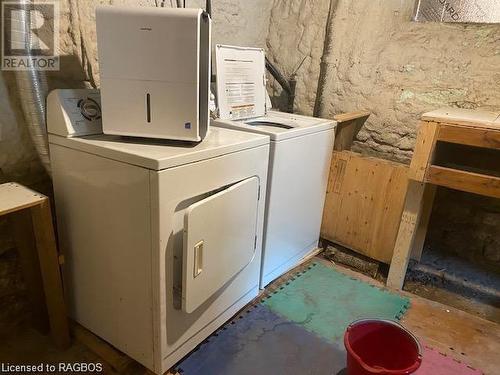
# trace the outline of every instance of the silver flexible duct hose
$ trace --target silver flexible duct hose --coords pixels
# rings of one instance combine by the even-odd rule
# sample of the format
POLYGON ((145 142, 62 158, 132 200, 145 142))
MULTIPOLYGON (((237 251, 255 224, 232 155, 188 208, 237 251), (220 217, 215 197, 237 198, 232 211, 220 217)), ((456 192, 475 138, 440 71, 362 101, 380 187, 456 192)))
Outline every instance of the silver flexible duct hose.
MULTIPOLYGON (((48 92, 48 87, 45 72, 36 70, 32 69, 24 71, 16 71, 15 74, 18 91, 22 109, 29 133, 39 157, 46 171, 50 174, 50 164, 45 113, 46 113, 45 103, 48 92)), ((18 31, 25 34, 29 27, 26 27, 29 19, 28 14, 29 10, 26 6, 22 12, 16 13, 21 15, 20 24, 24 26, 18 31)), ((30 37, 29 33, 26 38, 30 37)), ((30 53, 29 57, 32 57, 30 53)))
POLYGON ((45 120, 45 101, 48 91, 46 79, 43 72, 32 70, 27 71, 16 71, 16 80, 23 113, 29 133, 39 157, 46 171, 50 174, 50 163, 46 125, 45 120))

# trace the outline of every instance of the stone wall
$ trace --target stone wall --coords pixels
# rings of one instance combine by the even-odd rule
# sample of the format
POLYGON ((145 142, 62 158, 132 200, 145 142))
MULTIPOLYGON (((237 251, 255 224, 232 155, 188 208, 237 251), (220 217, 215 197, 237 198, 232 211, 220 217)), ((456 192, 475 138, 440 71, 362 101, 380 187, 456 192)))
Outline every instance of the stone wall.
MULTIPOLYGON (((307 57, 304 64, 297 74, 297 95, 295 108, 301 113, 312 114, 316 103, 318 114, 327 118, 339 113, 362 109, 369 110, 372 114, 358 136, 353 149, 359 152, 406 163, 411 160, 419 117, 424 112, 444 106, 487 109, 500 107, 500 25, 467 25, 411 22, 414 0, 275 0, 272 11, 268 41, 269 56, 289 75, 303 55, 307 57), (324 67, 322 89, 317 97, 321 63, 324 67)), ((429 246, 453 252, 500 270, 500 212, 497 201, 459 192, 439 191, 431 220, 428 241, 429 246)), ((280 91, 274 86, 276 96, 280 91)))
MULTIPOLYGON (((269 27, 269 33, 267 41, 267 56, 282 72, 287 78, 294 74, 297 82, 295 103, 294 107, 297 112, 304 114, 312 114, 316 97, 319 75, 320 60, 323 54, 326 26, 326 19, 329 7, 329 1, 325 0, 275 0, 271 13, 271 21, 269 27)), ((274 91, 274 97, 281 95, 279 87, 271 80, 271 87, 274 91)), ((279 104, 279 99, 273 101, 279 104)))

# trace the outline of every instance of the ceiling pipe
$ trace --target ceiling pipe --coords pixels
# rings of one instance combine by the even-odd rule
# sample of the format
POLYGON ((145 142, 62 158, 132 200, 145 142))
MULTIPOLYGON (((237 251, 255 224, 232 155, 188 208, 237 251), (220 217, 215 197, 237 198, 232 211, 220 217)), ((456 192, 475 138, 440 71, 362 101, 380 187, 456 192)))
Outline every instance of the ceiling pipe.
POLYGON ((332 69, 333 69, 331 62, 333 58, 333 24, 335 15, 339 4, 339 0, 330 0, 329 9, 327 19, 323 49, 320 65, 320 71, 313 115, 316 117, 322 117, 327 116, 325 108, 324 98, 327 91, 327 86, 333 75, 332 69))
POLYGON ((206 11, 209 15, 211 19, 213 19, 212 16, 212 4, 211 0, 206 0, 206 11))

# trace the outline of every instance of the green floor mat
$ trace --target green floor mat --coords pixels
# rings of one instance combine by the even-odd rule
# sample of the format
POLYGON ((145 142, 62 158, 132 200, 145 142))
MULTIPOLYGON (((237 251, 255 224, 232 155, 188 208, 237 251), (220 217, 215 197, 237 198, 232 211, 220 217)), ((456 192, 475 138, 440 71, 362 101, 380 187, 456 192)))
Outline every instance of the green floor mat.
POLYGON ((295 274, 292 279, 284 283, 273 293, 264 300, 264 304, 276 313, 298 324, 324 338, 339 345, 343 345, 343 337, 345 329, 354 320, 365 318, 400 319, 409 306, 409 299, 376 287, 345 275, 319 263, 312 263, 305 271, 295 274))

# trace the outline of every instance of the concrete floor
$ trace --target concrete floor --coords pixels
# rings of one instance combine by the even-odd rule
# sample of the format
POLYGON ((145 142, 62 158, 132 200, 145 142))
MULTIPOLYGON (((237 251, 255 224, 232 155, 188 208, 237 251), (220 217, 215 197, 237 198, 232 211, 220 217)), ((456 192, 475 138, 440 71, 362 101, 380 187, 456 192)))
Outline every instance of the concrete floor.
MULTIPOLYGON (((500 325, 446 305, 431 301, 407 292, 401 292, 411 298, 411 307, 402 320, 402 324, 415 333, 422 342, 449 356, 482 370, 485 374, 496 375, 500 366, 500 325)), ((53 346, 48 337, 39 333, 30 326, 29 313, 19 314, 13 320, 0 322, 0 362, 19 363, 99 362, 104 364, 103 374, 131 374, 144 375, 149 373, 146 369, 86 331, 77 327, 74 331, 75 337, 72 347, 65 351, 59 351, 53 346)), ((342 272, 372 284, 381 285, 378 281, 349 269, 336 265, 322 258, 313 259, 322 262, 342 272)), ((274 288, 272 283, 268 289, 274 288)))
POLYGON ((431 300, 437 301, 500 324, 500 275, 468 261, 446 253, 442 251, 426 248, 423 253, 420 262, 410 262, 404 288, 409 292, 431 300))

